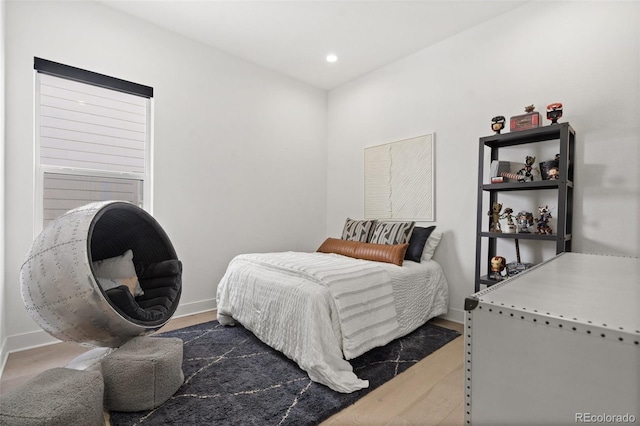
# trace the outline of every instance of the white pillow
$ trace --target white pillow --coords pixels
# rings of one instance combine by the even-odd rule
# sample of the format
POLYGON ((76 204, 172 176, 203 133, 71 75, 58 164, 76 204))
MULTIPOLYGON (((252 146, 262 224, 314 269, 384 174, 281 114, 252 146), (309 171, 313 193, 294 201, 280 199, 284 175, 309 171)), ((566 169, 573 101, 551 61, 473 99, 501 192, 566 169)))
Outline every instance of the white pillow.
POLYGON ((121 278, 102 278, 98 277, 97 280, 103 290, 107 290, 124 285, 130 290, 131 294, 135 297, 143 295, 144 293, 138 282, 137 277, 121 278))
POLYGON ((127 250, 123 255, 98 261, 92 263, 94 274, 102 288, 106 290, 122 285, 126 285, 130 290, 132 294, 136 297, 144 294, 136 275, 135 266, 132 260, 133 256, 132 250, 127 250))
POLYGON ((422 255, 421 260, 426 261, 431 260, 436 249, 440 241, 442 236, 442 232, 438 230, 434 230, 430 235, 425 245, 422 255))

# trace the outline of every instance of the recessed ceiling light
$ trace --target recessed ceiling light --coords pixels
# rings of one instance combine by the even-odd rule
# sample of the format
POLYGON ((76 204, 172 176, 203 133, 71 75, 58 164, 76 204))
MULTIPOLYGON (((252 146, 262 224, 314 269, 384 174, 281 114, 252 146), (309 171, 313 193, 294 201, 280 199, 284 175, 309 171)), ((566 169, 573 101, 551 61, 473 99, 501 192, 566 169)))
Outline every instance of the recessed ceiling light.
POLYGON ((338 59, 338 57, 334 54, 330 54, 326 56, 326 61, 332 63, 337 61, 338 59))

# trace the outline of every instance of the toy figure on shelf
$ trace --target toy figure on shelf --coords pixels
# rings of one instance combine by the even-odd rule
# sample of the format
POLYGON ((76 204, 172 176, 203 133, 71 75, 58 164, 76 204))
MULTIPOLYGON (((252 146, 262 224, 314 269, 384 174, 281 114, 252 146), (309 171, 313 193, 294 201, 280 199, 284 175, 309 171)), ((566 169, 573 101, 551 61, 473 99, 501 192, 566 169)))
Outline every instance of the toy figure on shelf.
POLYGON ((523 271, 533 266, 533 263, 522 263, 520 253, 519 241, 516 237, 515 241, 516 257, 516 262, 507 263, 506 268, 507 276, 511 277, 518 274, 523 271))
POLYGON ((559 171, 560 155, 556 153, 555 159, 542 162, 539 163, 540 167, 541 178, 544 180, 553 180, 559 178, 559 171))
POLYGON ((507 226, 505 231, 503 232, 508 233, 516 233, 517 231, 516 226, 513 220, 513 214, 512 216, 513 210, 509 207, 505 208, 504 213, 499 217, 502 219, 507 219, 507 226))
POLYGON ((500 134, 502 129, 505 127, 505 117, 503 116, 497 116, 493 118, 492 119, 491 129, 497 134, 500 134))
POLYGON ((547 106, 547 119, 551 121, 553 125, 558 123, 558 119, 562 117, 563 113, 563 107, 562 103, 552 103, 547 106))
POLYGON ((489 276, 490 279, 498 280, 502 280, 503 276, 502 277, 502 272, 506 266, 506 259, 501 256, 493 256, 490 261, 491 265, 491 273, 489 276))
POLYGON ((525 166, 517 172, 517 176, 518 175, 522 177, 517 180, 528 182, 534 180, 533 171, 533 165, 537 157, 527 156, 525 162, 525 166))
POLYGON ((517 214, 517 219, 519 227, 519 233, 530 233, 529 226, 533 226, 534 222, 532 212, 522 211, 517 214))
POLYGON ((539 207, 538 209, 540 216, 537 220, 537 227, 536 234, 552 234, 552 230, 549 224, 549 219, 552 218, 551 213, 547 205, 543 207, 539 207))
POLYGON ((492 208, 488 213, 489 216, 491 216, 490 224, 489 228, 489 232, 502 232, 500 223, 502 204, 497 202, 495 202, 492 207, 492 208))

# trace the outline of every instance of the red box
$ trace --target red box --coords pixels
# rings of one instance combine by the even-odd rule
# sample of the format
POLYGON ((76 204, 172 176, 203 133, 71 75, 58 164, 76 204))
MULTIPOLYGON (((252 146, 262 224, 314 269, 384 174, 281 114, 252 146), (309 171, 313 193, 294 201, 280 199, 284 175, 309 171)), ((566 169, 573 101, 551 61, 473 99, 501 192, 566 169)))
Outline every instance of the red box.
POLYGON ((510 120, 510 130, 515 131, 531 129, 536 128, 540 126, 540 114, 535 111, 533 112, 524 114, 511 117, 510 120))

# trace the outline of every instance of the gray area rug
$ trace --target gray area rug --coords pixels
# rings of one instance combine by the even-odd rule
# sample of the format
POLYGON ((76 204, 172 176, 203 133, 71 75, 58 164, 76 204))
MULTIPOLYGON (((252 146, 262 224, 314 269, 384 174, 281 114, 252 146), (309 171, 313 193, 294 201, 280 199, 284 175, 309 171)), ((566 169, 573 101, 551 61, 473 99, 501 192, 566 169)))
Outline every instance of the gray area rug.
POLYGON ((350 361, 358 377, 371 381, 369 388, 349 394, 342 394, 314 382, 295 363, 262 342, 242 326, 223 327, 216 320, 159 335, 180 338, 184 343, 184 366, 185 382, 172 398, 154 410, 134 413, 110 412, 112 426, 132 425, 315 425, 353 403, 385 382, 391 379, 458 336, 457 332, 428 323, 408 335, 350 361))

